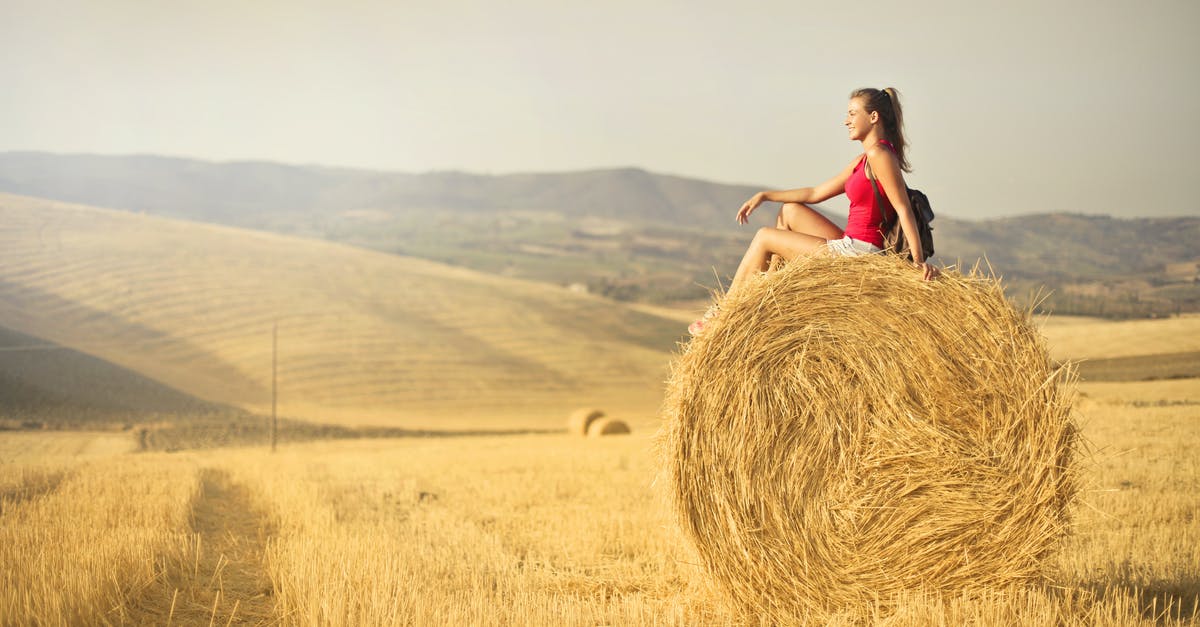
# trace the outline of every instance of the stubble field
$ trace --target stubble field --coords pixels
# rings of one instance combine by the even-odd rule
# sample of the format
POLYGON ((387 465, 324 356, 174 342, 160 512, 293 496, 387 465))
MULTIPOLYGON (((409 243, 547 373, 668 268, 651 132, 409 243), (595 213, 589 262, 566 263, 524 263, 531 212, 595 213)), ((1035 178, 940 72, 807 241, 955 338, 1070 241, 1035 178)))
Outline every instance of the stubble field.
MULTIPOLYGON (((261 447, 136 454, 127 434, 0 432, 0 619, 4 624, 288 624, 367 625, 419 624, 692 625, 755 622, 727 612, 688 560, 653 484, 656 468, 650 423, 629 436, 587 440, 562 434, 342 440, 286 445, 273 454, 261 447)), ((1075 533, 1065 541, 1052 585, 1034 590, 999 590, 984 597, 887 599, 868 615, 845 616, 845 624, 1196 624, 1200 575, 1200 379, 1082 383, 1076 409, 1089 447, 1075 533)), ((1057 358, 1137 355, 1122 335, 1131 331, 1127 322, 1105 328, 1090 321, 1067 321, 1046 326, 1057 358)), ((1151 354, 1162 350, 1159 338, 1179 330, 1146 322, 1133 327, 1151 354)))
MULTIPOLYGON (((696 313, 621 305, 591 296, 335 245, 4 195, 0 266, 0 428, 0 449, 0 624, 283 624, 362 625, 429 624, 684 625, 756 622, 728 612, 690 564, 656 489, 653 438, 669 347, 696 313), (554 431, 573 408, 594 403, 632 424, 634 435, 585 440, 554 431), (271 327, 278 323, 280 404, 292 437, 270 454, 260 413, 270 406, 271 327)), ((1055 360, 1087 359, 1077 410, 1089 446, 1075 532, 1065 543, 1051 586, 1034 590, 997 590, 984 597, 882 599, 878 608, 839 619, 845 624, 1125 624, 1196 623, 1200 578, 1200 378, 1200 317, 1116 323, 1084 319, 1049 319, 1044 326, 1055 360)))

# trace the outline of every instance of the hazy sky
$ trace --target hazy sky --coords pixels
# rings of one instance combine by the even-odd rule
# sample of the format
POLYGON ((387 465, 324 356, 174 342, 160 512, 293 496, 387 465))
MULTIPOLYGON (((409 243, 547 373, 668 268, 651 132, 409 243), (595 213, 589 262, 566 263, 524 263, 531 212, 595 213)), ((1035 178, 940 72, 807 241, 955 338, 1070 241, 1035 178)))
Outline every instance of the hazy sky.
POLYGON ((1145 215, 1200 215, 1195 164, 1185 157, 1200 146, 1196 114, 1200 108, 1200 2, 1189 0, 973 3, 920 0, 869 2, 558 2, 514 1, 382 2, 70 0, 0 1, 0 150, 172 155, 213 160, 264 160, 416 172, 451 169, 485 173, 552 171, 628 166, 724 182, 786 187, 813 185, 836 173, 858 152, 842 126, 848 92, 859 86, 896 86, 902 92, 914 171, 908 182, 928 192, 938 213, 970 218, 1052 211, 1145 215))

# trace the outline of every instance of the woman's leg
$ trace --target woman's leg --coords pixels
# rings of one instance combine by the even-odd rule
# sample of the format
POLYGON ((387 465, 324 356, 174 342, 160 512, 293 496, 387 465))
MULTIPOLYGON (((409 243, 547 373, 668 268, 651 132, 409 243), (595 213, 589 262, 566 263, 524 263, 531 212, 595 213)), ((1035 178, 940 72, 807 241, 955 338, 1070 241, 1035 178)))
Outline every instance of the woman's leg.
POLYGON ((784 203, 781 207, 777 217, 777 228, 815 236, 826 240, 843 238, 844 232, 827 218, 812 207, 801 203, 784 203))
MULTIPOLYGON (((844 235, 843 231, 827 218, 812 207, 801 203, 784 203, 777 214, 776 229, 785 230, 814 236, 827 240, 841 239, 844 235)), ((777 254, 772 253, 769 262, 769 268, 774 269, 782 258, 777 254)))
MULTIPOLYGON (((844 235, 842 230, 810 206, 799 203, 784 203, 777 216, 776 228, 764 227, 757 232, 743 258, 726 294, 732 294, 751 272, 773 269, 781 260, 790 260, 801 254, 828 254, 824 244, 831 239, 841 239, 844 235)), ((707 321, 715 312, 715 305, 699 320, 689 325, 689 331, 693 336, 702 333, 707 321)))
POLYGON ((762 227, 756 234, 744 256, 727 293, 731 294, 754 272, 761 272, 768 268, 771 255, 775 254, 789 261, 799 255, 812 254, 826 254, 826 238, 814 235, 767 227, 762 227))

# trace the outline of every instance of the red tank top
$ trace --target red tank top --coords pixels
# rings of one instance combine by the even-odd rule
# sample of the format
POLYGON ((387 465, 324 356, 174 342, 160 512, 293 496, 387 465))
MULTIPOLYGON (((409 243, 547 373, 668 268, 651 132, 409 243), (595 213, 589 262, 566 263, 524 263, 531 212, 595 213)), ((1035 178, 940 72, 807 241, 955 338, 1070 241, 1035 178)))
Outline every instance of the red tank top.
MULTIPOLYGON (((883 247, 882 224, 896 213, 881 185, 879 196, 883 206, 877 207, 875 194, 871 181, 867 178, 865 170, 866 159, 865 154, 845 184, 845 191, 850 203, 848 220, 845 235, 861 241, 868 242, 878 247, 883 247)), ((895 152, 893 146, 885 140, 880 140, 880 144, 895 152)))

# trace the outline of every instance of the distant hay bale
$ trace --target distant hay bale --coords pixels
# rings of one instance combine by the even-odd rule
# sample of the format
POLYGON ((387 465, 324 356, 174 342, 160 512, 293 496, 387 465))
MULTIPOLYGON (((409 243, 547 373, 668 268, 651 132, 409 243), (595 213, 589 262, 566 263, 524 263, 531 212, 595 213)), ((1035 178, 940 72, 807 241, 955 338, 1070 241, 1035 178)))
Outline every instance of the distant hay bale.
POLYGON ((624 422, 619 420, 608 418, 602 418, 593 422, 588 428, 587 433, 587 437, 600 437, 612 435, 618 435, 631 433, 629 426, 624 422))
POLYGON ((576 410, 569 415, 567 422, 568 433, 581 436, 587 436, 588 429, 593 422, 605 416, 605 414, 602 410, 590 408, 582 408, 576 410))
POLYGON ((1068 508, 1076 493, 1074 458, 1076 431, 1070 412, 1073 373, 1056 369, 1036 328, 1007 302, 996 279, 948 272, 931 283, 893 257, 801 259, 772 274, 754 277, 729 299, 704 333, 684 347, 674 363, 663 407, 663 428, 658 440, 665 488, 675 508, 680 529, 701 565, 735 605, 769 622, 793 622, 883 603, 908 590, 951 592, 1040 581, 1069 521, 1068 508))

